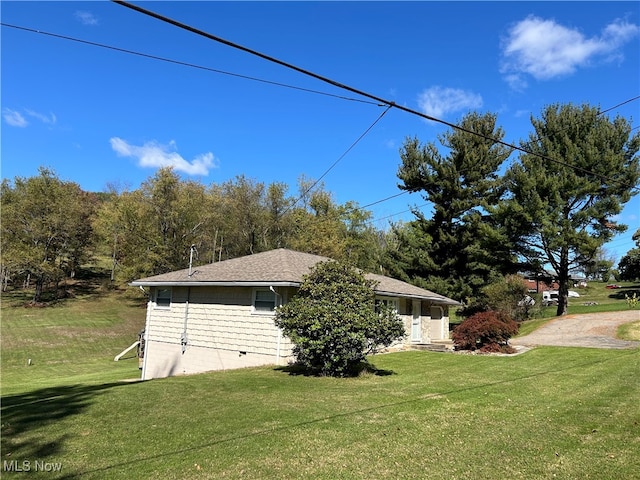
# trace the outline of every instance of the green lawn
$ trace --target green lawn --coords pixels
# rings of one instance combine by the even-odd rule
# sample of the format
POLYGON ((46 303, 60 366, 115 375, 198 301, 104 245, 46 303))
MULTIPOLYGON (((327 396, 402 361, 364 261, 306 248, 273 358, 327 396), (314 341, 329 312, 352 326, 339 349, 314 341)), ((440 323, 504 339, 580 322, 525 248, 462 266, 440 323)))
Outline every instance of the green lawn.
POLYGON ((379 373, 348 379, 317 378, 291 374, 284 369, 265 367, 138 382, 121 381, 139 376, 135 357, 115 363, 112 358, 133 341, 144 320, 144 307, 133 297, 129 300, 122 292, 105 293, 98 297, 82 296, 52 308, 25 308, 3 298, 2 321, 2 450, 3 470, 30 461, 28 474, 2 472, 7 477, 141 479, 296 478, 345 479, 377 478, 396 479, 505 479, 557 478, 572 479, 638 478, 640 468, 640 350, 611 350, 568 348, 539 348, 517 356, 486 356, 422 352, 403 352, 372 357, 379 373), (35 472, 36 462, 60 463, 60 473, 35 472))
MULTIPOLYGON (((568 309, 570 314, 573 313, 577 314, 603 312, 623 310, 629 308, 625 295, 633 296, 634 291, 640 298, 640 285, 636 282, 620 282, 616 283, 622 288, 616 289, 606 289, 607 283, 590 281, 586 288, 578 288, 570 289, 580 294, 579 298, 569 298, 569 304, 568 309)), ((542 307, 541 316, 545 318, 550 318, 556 315, 557 307, 554 306, 542 307)), ((541 302, 541 294, 533 296, 540 305, 541 302)))

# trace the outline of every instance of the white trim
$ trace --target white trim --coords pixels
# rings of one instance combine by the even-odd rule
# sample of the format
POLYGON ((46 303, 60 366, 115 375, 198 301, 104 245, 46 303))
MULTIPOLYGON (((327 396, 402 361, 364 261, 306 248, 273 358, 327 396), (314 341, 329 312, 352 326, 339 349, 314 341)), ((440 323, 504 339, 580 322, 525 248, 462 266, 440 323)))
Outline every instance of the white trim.
POLYGON ((375 300, 388 305, 392 305, 397 315, 400 313, 400 306, 399 297, 384 296, 376 295, 375 300))
POLYGON ((422 301, 413 299, 412 303, 411 314, 411 326, 410 339, 411 343, 421 343, 423 339, 422 332, 423 322, 421 308, 422 310, 422 301))

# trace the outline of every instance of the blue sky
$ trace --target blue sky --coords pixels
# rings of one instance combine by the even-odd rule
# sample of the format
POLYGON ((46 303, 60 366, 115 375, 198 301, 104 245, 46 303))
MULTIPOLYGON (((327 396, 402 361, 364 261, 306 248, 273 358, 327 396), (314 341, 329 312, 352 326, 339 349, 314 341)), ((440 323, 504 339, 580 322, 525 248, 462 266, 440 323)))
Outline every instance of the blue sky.
MULTIPOLYGON (((52 167, 62 179, 76 182, 87 191, 104 191, 109 183, 135 189, 161 166, 172 165, 183 176, 210 185, 242 175, 267 183, 278 181, 287 183, 293 196, 299 176, 316 179, 337 162, 322 180, 339 204, 352 200, 363 206, 397 194, 399 151, 405 138, 416 136, 423 142, 434 142, 448 127, 393 108, 388 111, 361 97, 217 42, 196 35, 111 2, 1 2, 2 23, 205 67, 195 68, 2 25, 2 178, 34 176, 40 166, 52 167)), ((555 103, 587 103, 607 109, 623 103, 608 113, 623 116, 639 127, 640 100, 627 101, 640 95, 640 6, 633 2, 137 2, 142 7, 368 93, 455 124, 470 110, 496 113, 510 143, 517 143, 531 132, 530 115, 538 117, 545 106, 555 103)), ((409 207, 426 203, 418 194, 404 195, 370 206, 377 227, 385 228, 391 220, 410 219, 409 207)), ((628 204, 617 220, 630 226, 627 233, 616 238, 605 248, 618 258, 635 245, 629 237, 640 227, 640 194, 628 204)))

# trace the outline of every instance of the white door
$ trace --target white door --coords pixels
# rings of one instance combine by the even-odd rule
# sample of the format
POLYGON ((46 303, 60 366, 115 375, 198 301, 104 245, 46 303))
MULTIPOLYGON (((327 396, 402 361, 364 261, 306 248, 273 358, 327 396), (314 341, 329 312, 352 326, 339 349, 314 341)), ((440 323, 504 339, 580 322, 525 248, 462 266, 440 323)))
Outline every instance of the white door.
POLYGON ((422 338, 422 330, 421 307, 421 301, 417 300, 412 300, 412 316, 411 337, 411 341, 415 343, 421 342, 422 338))

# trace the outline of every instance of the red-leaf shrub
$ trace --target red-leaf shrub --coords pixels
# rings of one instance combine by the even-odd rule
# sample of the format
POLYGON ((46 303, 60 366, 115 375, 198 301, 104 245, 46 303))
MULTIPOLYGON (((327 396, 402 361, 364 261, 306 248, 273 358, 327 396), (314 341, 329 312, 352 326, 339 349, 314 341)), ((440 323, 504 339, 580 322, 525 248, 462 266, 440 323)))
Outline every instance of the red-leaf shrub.
POLYGON ((518 324, 513 320, 501 312, 491 311, 487 311, 474 314, 468 318, 453 330, 452 337, 456 350, 468 350, 495 353, 495 352, 510 353, 514 352, 513 348, 508 345, 508 340, 518 332, 518 324))

